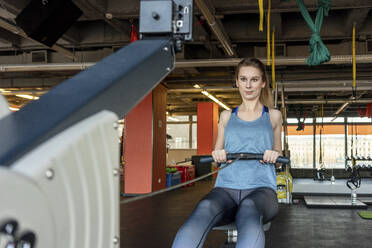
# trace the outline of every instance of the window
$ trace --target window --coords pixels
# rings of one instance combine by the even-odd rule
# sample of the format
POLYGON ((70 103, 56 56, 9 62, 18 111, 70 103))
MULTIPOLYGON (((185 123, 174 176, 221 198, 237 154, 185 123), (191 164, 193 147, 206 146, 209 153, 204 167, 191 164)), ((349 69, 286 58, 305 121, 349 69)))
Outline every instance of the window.
MULTIPOLYGON (((325 169, 332 168, 345 168, 345 139, 344 134, 322 134, 321 140, 322 142, 322 152, 323 156, 322 160, 325 169)), ((320 137, 318 134, 316 137, 316 168, 321 168, 320 159, 320 137)))
POLYGON ((347 154, 350 157, 352 153, 354 156, 365 157, 372 157, 372 125, 368 124, 360 124, 358 125, 348 125, 347 154))
MULTIPOLYGON (((291 163, 291 167, 294 168, 313 168, 313 135, 288 135, 288 146, 290 151, 291 163)), ((307 128, 311 128, 313 127, 309 127, 307 128)))
MULTIPOLYGON (((362 157, 372 157, 372 124, 369 124, 371 119, 363 118, 348 118, 349 124, 347 127, 347 154, 345 154, 345 127, 343 118, 334 121, 339 124, 324 124, 322 129, 320 124, 316 124, 316 131, 315 142, 316 148, 315 165, 316 169, 321 167, 320 160, 320 142, 321 139, 322 156, 322 162, 325 169, 336 168, 345 168, 345 157, 352 155, 362 157), (358 125, 354 125, 350 124, 350 121, 358 122, 358 125), (322 130, 322 134, 320 139, 320 130, 322 130), (352 149, 354 153, 350 153, 352 149)), ((291 156, 291 166, 294 168, 313 168, 313 142, 314 138, 312 125, 305 125, 305 129, 302 131, 296 131, 297 126, 291 124, 288 128, 288 145, 291 156)), ((325 122, 330 120, 322 120, 325 122)))
POLYGON ((172 139, 168 139, 167 143, 168 143, 170 149, 196 149, 197 145, 197 133, 196 131, 197 127, 196 120, 196 116, 192 116, 191 121, 189 116, 167 116, 167 134, 173 137, 172 139))

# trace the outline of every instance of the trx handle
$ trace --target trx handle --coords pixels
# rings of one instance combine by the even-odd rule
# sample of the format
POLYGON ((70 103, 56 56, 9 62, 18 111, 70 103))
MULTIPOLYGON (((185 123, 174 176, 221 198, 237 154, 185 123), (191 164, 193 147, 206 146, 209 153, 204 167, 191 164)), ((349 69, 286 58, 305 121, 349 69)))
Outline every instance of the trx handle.
MULTIPOLYGON (((237 159, 239 158, 241 160, 262 160, 263 158, 263 154, 244 153, 230 153, 232 154, 227 154, 227 160, 232 160, 237 159)), ((279 156, 276 162, 278 163, 287 164, 291 163, 290 162, 290 158, 279 156)), ((211 156, 208 156, 200 158, 200 163, 209 163, 214 161, 213 157, 211 156)))

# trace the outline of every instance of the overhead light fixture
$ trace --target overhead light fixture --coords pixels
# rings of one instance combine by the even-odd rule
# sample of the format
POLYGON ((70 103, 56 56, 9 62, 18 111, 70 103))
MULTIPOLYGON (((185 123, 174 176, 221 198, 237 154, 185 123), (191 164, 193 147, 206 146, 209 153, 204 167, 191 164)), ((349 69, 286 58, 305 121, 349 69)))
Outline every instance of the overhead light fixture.
POLYGON ((0 88, 0 92, 3 93, 10 93, 11 91, 3 89, 4 88, 0 88))
POLYGON ((211 94, 205 90, 203 90, 200 92, 218 104, 222 107, 227 110, 230 110, 230 108, 215 97, 211 94))
POLYGON ((40 98, 36 96, 34 96, 23 94, 16 94, 17 97, 26 98, 24 99, 36 100, 40 98))
POLYGON ((9 110, 14 111, 18 111, 19 109, 20 108, 13 107, 9 107, 9 110))
POLYGON ((199 89, 202 87, 198 84, 194 84, 193 87, 199 89))

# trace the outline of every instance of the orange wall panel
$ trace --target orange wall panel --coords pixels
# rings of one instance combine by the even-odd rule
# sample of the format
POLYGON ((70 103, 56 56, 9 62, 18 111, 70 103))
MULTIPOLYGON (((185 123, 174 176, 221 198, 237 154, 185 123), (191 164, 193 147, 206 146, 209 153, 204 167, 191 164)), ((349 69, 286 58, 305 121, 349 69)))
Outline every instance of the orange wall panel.
MULTIPOLYGON (((354 127, 354 136, 355 134, 362 135, 372 135, 372 125, 357 125, 355 126, 354 127)), ((351 135, 352 133, 352 128, 350 124, 348 127, 348 134, 351 135)))
MULTIPOLYGON (((344 135, 345 133, 345 128, 343 124, 341 125, 323 125, 323 129, 322 134, 339 134, 344 135)), ((319 134, 320 132, 321 126, 317 126, 316 133, 319 134)))
MULTIPOLYGON (((288 126, 288 135, 313 135, 313 126, 311 125, 305 125, 305 126, 304 130, 299 131, 295 130, 297 129, 297 126, 291 125, 292 126, 288 126)), ((341 125, 323 125, 323 129, 322 134, 342 134, 342 136, 345 132, 344 130, 344 126, 343 124, 341 125)), ((320 133, 321 126, 317 124, 316 129, 316 134, 319 135, 320 133)))
POLYGON ((204 102, 202 103, 198 103, 197 108, 197 155, 208 155, 212 153, 216 141, 218 130, 218 105, 213 102, 204 102))
POLYGON ((126 116, 125 121, 126 135, 124 138, 125 152, 124 156, 125 166, 124 174, 125 194, 139 194, 151 192, 152 184, 152 128, 152 93, 150 93, 126 116))
MULTIPOLYGON (((290 125, 292 126, 287 126, 288 134, 289 135, 313 135, 313 126, 308 126, 306 125, 304 129, 305 130, 297 131, 296 132, 297 126, 294 126, 290 125)), ((284 128, 281 129, 284 131, 284 128)))

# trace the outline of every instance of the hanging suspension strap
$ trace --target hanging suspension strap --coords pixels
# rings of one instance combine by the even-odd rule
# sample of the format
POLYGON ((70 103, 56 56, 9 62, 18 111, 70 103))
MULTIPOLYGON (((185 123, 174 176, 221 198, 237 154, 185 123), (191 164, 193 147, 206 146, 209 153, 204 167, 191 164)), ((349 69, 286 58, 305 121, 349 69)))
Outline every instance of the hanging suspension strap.
POLYGON ((354 101, 356 98, 356 57, 355 59, 356 55, 355 38, 355 22, 353 25, 353 38, 352 43, 353 49, 352 53, 353 71, 353 76, 352 93, 352 97, 354 101))
POLYGON ((349 189, 354 190, 360 187, 361 185, 361 177, 358 170, 354 168, 353 168, 351 172, 350 178, 348 179, 346 184, 349 189))
POLYGON ((275 28, 274 26, 272 33, 272 88, 275 89, 275 28))
MULTIPOLYGON (((270 23, 271 7, 271 0, 268 0, 268 4, 267 21, 267 64, 268 66, 271 65, 271 58, 270 35, 270 23)), ((274 90, 274 87, 273 88, 274 90)))
POLYGON ((320 31, 322 24, 324 16, 328 16, 330 5, 330 0, 318 0, 318 9, 315 21, 315 25, 309 14, 308 10, 304 4, 303 0, 296 0, 302 15, 309 27, 312 31, 312 35, 309 42, 310 44, 309 50, 310 54, 306 61, 309 66, 319 65, 330 60, 330 54, 328 50, 322 41, 320 35, 320 31))
POLYGON ((357 124, 354 125, 355 129, 355 157, 359 156, 358 155, 358 132, 357 127, 358 129, 357 124))
POLYGON ((353 143, 354 137, 354 131, 353 122, 350 123, 351 127, 351 155, 350 153, 352 160, 354 156, 353 150, 354 146, 354 141, 353 143))
POLYGON ((324 161, 323 163, 324 152, 322 148, 323 148, 322 143, 322 134, 324 130, 322 129, 324 128, 323 123, 324 111, 324 107, 322 103, 321 108, 321 112, 322 122, 319 132, 320 130, 319 137, 319 150, 320 148, 319 155, 319 160, 320 168, 324 168, 324 161))
POLYGON ((261 31, 262 33, 263 29, 263 18, 264 14, 263 5, 263 0, 258 0, 259 10, 260 17, 259 24, 259 31, 261 31))
MULTIPOLYGON (((346 184, 347 186, 350 190, 354 190, 360 187, 361 185, 361 176, 360 176, 358 168, 356 166, 357 146, 354 150, 354 128, 356 128, 356 123, 355 125, 354 120, 351 124, 351 167, 349 171, 350 172, 351 172, 349 179, 348 179, 346 184), (355 155, 354 153, 355 150, 355 155)), ((357 132, 356 129, 355 132, 357 132)))

